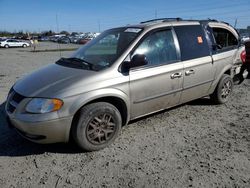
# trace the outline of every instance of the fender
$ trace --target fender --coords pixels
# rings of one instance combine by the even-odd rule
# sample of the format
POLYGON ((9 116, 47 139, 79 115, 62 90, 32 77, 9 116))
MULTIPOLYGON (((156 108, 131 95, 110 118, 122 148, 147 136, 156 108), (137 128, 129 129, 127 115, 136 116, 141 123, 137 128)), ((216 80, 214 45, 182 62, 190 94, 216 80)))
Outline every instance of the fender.
POLYGON ((70 104, 72 105, 68 108, 68 112, 64 112, 59 116, 63 116, 64 113, 72 114, 72 116, 75 115, 76 112, 85 105, 95 100, 106 97, 113 97, 121 99, 126 105, 127 109, 127 119, 126 121, 127 123, 130 117, 130 105, 129 98, 128 94, 125 93, 119 89, 115 88, 104 88, 102 89, 95 90, 88 92, 84 93, 80 95, 66 99, 66 101, 65 102, 70 104))
POLYGON ((223 74, 226 74, 224 73, 229 72, 229 74, 232 78, 232 64, 227 64, 229 65, 226 65, 212 83, 210 88, 209 90, 209 94, 213 93, 219 82, 223 74))

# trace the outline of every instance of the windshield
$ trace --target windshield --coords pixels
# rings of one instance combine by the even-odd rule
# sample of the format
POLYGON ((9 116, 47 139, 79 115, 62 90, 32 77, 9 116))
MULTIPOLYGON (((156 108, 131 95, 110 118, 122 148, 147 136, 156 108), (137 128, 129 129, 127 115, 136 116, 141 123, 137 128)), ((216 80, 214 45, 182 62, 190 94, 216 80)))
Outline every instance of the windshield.
POLYGON ((88 43, 76 51, 71 57, 71 58, 75 58, 80 59, 90 64, 97 70, 101 70, 105 68, 110 67, 127 48, 132 41, 137 37, 142 30, 143 29, 137 28, 129 28, 125 27, 127 28, 121 28, 108 30, 99 35, 99 36, 88 43))

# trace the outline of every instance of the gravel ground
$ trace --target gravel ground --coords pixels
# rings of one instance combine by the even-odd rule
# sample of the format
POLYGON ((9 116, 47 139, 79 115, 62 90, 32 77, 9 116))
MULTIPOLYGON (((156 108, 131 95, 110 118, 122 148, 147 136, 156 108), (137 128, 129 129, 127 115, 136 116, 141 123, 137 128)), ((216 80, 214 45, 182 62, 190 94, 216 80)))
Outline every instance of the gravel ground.
MULTIPOLYGON (((200 99, 132 122, 123 128, 122 132, 114 144, 98 152, 83 153, 71 144, 61 144, 41 145, 32 143, 19 136, 13 129, 9 129, 3 117, 3 108, 7 93, 14 82, 20 77, 40 67, 53 62, 60 57, 60 52, 42 52, 32 53, 30 48, 24 49, 19 48, 15 49, 0 49, 0 187, 119 187, 227 187, 250 187, 250 80, 245 80, 241 86, 235 86, 233 95, 230 101, 224 105, 212 105, 208 99, 200 99)), ((38 49, 57 48, 57 44, 45 43, 40 43, 38 49)), ((61 56, 67 56, 73 52, 61 52, 61 56)), ((74 48, 79 46, 70 45, 74 48)))

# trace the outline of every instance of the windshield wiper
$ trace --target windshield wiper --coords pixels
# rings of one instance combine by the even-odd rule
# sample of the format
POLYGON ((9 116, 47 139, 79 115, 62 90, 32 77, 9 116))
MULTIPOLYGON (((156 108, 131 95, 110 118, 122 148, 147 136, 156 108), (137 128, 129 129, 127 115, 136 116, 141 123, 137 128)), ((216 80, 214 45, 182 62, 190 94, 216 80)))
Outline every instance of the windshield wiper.
POLYGON ((77 66, 81 66, 79 67, 83 68, 82 65, 86 66, 85 67, 87 66, 89 70, 90 69, 92 70, 93 68, 93 64, 92 64, 89 62, 85 60, 78 58, 72 57, 70 58, 62 58, 58 61, 64 61, 69 62, 77 66))
POLYGON ((86 65, 91 69, 92 69, 92 65, 94 65, 89 62, 85 60, 79 58, 73 57, 70 58, 65 58, 65 59, 74 61, 79 62, 80 62, 85 65, 86 65))

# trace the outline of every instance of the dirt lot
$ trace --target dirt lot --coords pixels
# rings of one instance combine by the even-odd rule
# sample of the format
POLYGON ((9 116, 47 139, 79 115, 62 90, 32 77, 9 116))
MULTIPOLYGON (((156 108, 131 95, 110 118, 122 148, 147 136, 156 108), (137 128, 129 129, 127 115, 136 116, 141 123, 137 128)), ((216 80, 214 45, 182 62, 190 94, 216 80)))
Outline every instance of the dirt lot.
MULTIPOLYGON (((74 145, 66 144, 40 145, 29 142, 19 136, 13 129, 9 129, 3 117, 3 108, 8 90, 17 79, 30 72, 40 67, 53 62, 60 57, 60 52, 30 52, 30 48, 24 49, 0 49, 0 152, 0 187, 123 187, 250 187, 250 80, 245 80, 243 84, 235 87, 231 101, 224 105, 212 105, 208 99, 202 99, 135 121, 124 127, 120 136, 111 146, 98 152, 82 153, 74 145)), ((55 44, 42 43, 38 48, 42 49, 59 47, 55 44)), ((61 56, 68 56, 71 52, 62 52, 61 56)), ((69 46, 73 48, 78 46, 69 46)))

